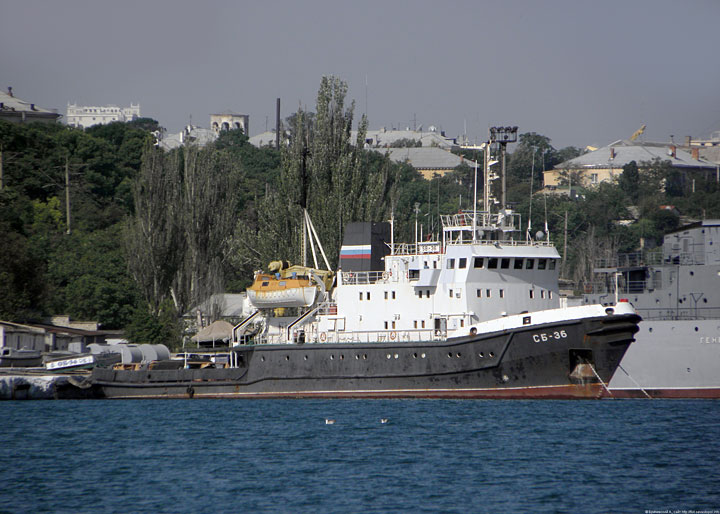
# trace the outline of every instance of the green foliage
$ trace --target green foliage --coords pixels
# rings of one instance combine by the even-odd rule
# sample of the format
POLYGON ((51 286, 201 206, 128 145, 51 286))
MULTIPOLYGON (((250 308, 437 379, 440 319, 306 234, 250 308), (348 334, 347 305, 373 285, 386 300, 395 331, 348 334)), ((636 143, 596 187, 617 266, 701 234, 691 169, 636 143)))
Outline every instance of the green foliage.
POLYGON ((182 325, 179 319, 179 314, 174 308, 171 300, 167 299, 157 313, 153 314, 148 309, 141 307, 136 308, 130 322, 125 328, 125 337, 131 342, 137 344, 164 344, 172 351, 179 351, 182 347, 182 325))

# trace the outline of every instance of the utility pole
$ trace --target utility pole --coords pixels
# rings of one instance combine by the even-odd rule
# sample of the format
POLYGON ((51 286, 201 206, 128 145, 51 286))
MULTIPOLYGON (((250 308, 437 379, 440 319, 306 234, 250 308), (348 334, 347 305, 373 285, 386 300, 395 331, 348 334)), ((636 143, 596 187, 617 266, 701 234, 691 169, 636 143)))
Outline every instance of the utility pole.
POLYGON ((66 204, 66 215, 67 229, 66 233, 71 235, 71 220, 70 197, 69 169, 69 156, 66 156, 65 173, 65 182, 66 204))
POLYGON ((567 251, 567 239, 568 217, 568 212, 566 209, 565 213, 564 224, 564 241, 563 254, 561 274, 564 278, 565 274, 565 271, 567 251))
POLYGON ((1 144, 0 147, 0 191, 2 191, 4 186, 3 179, 3 149, 1 144))

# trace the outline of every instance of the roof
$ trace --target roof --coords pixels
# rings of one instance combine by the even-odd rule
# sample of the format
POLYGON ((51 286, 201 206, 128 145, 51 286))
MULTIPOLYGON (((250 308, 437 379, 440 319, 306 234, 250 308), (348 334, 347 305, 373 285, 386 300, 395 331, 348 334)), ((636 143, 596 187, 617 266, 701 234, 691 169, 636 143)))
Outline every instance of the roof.
POLYGON ((590 169, 594 168, 603 169, 611 167, 616 168, 621 168, 633 161, 637 163, 651 161, 657 159, 670 161, 672 166, 680 168, 700 168, 715 169, 715 165, 703 159, 693 159, 691 154, 675 146, 675 158, 671 154, 673 145, 664 143, 637 143, 621 140, 606 146, 556 165, 554 169, 590 169))
MULTIPOLYGON (((402 140, 407 140, 420 141, 423 147, 429 147, 434 146, 449 149, 458 146, 454 139, 448 138, 434 130, 430 131, 402 130, 390 130, 382 129, 380 130, 368 130, 366 133, 366 141, 370 139, 369 146, 374 147, 390 147, 396 142, 402 140)), ((352 131, 352 141, 356 141, 357 131, 352 131)))
POLYGON ((0 117, 5 118, 22 118, 27 121, 31 121, 35 118, 44 119, 56 119, 61 116, 55 109, 51 110, 41 108, 35 104, 21 99, 15 96, 11 92, 11 87, 8 92, 0 91, 0 103, 2 103, 2 107, 0 110, 0 117))
MULTIPOLYGON (((276 142, 276 130, 271 130, 257 134, 249 138, 249 143, 256 147, 270 146, 274 147, 276 142)), ((281 136, 281 145, 287 140, 287 136, 281 136)))
POLYGON ((166 150, 169 150, 180 147, 187 142, 191 142, 199 146, 203 146, 216 140, 218 135, 214 130, 197 127, 189 125, 182 132, 175 134, 171 134, 165 135, 159 143, 160 147, 166 150))
POLYGON ((475 161, 470 160, 466 160, 455 154, 437 147, 420 147, 416 148, 381 148, 374 150, 386 154, 391 160, 402 163, 407 163, 419 170, 424 169, 432 170, 439 169, 452 169, 464 163, 471 167, 476 165, 475 161))

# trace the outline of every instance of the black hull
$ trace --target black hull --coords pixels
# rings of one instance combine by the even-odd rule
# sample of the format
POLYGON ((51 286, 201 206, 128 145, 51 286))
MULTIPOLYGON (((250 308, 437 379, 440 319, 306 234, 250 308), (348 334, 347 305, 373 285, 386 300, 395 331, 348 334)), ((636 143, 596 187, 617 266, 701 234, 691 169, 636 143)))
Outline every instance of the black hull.
POLYGON ((348 344, 262 345, 233 348, 239 363, 238 368, 183 370, 128 370, 94 369, 91 380, 98 396, 109 398, 227 398, 320 397, 329 398, 434 397, 457 398, 599 398, 637 331, 638 315, 627 314, 584 319, 522 328, 489 334, 481 334, 439 342, 348 344), (586 362, 593 366, 577 366, 586 362))

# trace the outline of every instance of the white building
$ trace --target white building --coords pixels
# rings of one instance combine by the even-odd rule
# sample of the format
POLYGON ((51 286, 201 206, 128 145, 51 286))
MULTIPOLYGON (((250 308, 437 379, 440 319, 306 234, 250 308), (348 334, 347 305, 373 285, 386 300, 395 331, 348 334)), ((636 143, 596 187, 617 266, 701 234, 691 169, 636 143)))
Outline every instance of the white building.
POLYGON ((75 104, 68 104, 67 111, 66 121, 69 126, 84 128, 99 124, 106 124, 117 121, 126 122, 134 120, 140 117, 140 105, 131 103, 130 107, 118 107, 113 105, 103 106, 79 106, 75 104))

